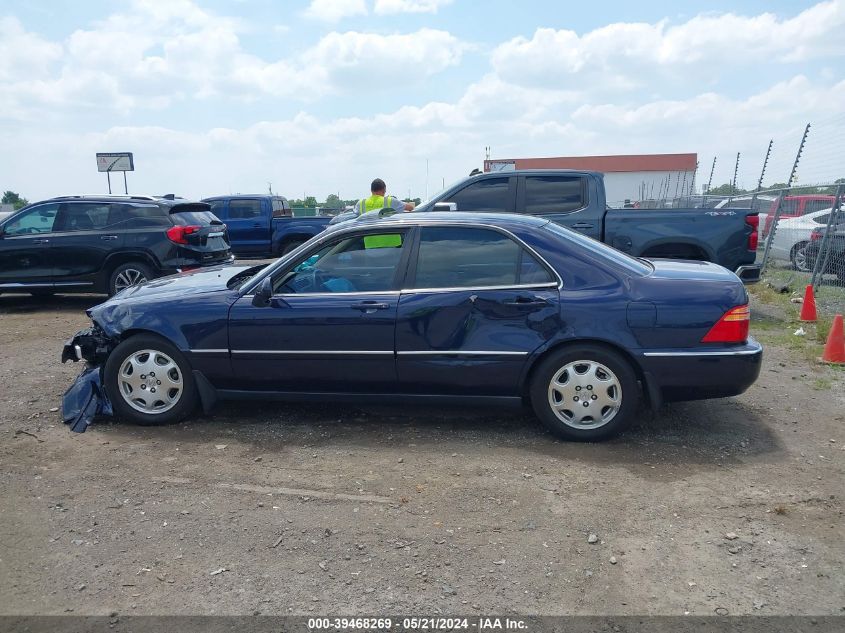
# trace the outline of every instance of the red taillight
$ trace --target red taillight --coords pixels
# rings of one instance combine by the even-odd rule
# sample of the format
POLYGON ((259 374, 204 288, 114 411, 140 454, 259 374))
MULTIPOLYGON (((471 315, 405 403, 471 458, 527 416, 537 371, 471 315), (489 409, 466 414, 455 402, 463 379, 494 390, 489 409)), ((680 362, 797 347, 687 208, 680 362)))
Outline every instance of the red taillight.
POLYGON ((167 237, 173 242, 179 244, 188 244, 187 236, 195 233, 201 230, 201 226, 193 225, 184 226, 176 225, 167 230, 167 237))
POLYGON ((749 331, 750 315, 750 310, 748 304, 740 306, 734 307, 723 315, 702 340, 703 343, 741 343, 747 340, 749 331))
POLYGON ((818 241, 822 240, 823 235, 821 232, 813 231, 810 235, 810 240, 813 241, 818 241))
POLYGON ((759 216, 755 214, 756 215, 750 215, 746 217, 746 223, 752 227, 752 231, 748 238, 748 250, 757 250, 759 237, 758 231, 759 223, 759 216))

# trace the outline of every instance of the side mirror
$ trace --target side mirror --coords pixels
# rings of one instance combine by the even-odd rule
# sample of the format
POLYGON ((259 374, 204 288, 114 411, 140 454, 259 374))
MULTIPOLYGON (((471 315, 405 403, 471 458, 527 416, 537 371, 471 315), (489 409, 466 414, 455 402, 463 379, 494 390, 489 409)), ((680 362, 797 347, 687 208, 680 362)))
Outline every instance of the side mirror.
POLYGON ((435 203, 432 209, 434 211, 457 211, 458 208, 456 203, 452 202, 439 202, 435 203))
POLYGON ((273 290, 272 285, 272 281, 270 277, 265 277, 260 284, 253 297, 252 305, 256 307, 267 307, 270 303, 273 290))

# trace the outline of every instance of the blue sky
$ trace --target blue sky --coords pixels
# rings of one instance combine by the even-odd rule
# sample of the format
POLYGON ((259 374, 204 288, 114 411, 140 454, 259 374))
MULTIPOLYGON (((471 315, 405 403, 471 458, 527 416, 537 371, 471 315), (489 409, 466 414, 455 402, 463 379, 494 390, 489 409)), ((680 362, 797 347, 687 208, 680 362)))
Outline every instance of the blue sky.
POLYGON ((289 196, 362 195, 372 177, 383 176, 397 193, 422 196, 480 166, 487 144, 495 157, 698 151, 703 163, 720 156, 718 181, 729 180, 736 151, 743 152, 739 181, 752 186, 769 138, 777 139, 773 170, 787 171, 801 128, 810 120, 821 129, 811 140, 803 179, 819 181, 842 176, 845 79, 845 9, 841 0, 821 2, 682 2, 583 2, 427 0, 247 0, 1 1, 0 6, 0 132, 17 149, 0 157, 0 186, 34 199, 62 193, 101 190, 104 184, 93 163, 95 151, 134 151, 137 172, 129 175, 132 191, 195 196, 274 189, 289 196))

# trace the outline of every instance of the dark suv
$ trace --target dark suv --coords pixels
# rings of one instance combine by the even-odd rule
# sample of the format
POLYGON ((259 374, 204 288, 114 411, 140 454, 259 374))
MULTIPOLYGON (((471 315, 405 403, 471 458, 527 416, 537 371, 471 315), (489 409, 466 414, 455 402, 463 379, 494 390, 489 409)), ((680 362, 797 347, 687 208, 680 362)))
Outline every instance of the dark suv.
POLYGON ((0 292, 25 291, 35 295, 59 292, 107 292, 110 296, 126 287, 157 277, 199 267, 231 262, 234 258, 231 252, 226 226, 211 213, 209 204, 169 197, 124 196, 66 196, 35 203, 14 213, 0 222, 0 292))

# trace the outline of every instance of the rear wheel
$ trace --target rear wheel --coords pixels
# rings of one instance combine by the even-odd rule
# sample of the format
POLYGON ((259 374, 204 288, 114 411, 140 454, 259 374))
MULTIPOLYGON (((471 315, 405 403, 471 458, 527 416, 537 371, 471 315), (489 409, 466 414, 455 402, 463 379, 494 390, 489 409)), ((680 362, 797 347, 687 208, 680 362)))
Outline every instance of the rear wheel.
POLYGON ((530 398, 535 413, 548 429, 563 439, 582 441, 594 441, 606 439, 620 432, 630 424, 639 402, 639 391, 636 376, 629 362, 618 353, 600 346, 584 344, 565 348, 553 353, 534 372, 530 388, 530 398))
POLYGON ((143 283, 154 278, 154 274, 151 268, 145 264, 138 262, 129 262, 117 266, 113 271, 109 279, 108 290, 110 296, 115 294, 126 288, 143 283))
POLYGON ((196 386, 187 360, 177 348, 162 338, 153 335, 141 334, 127 339, 118 345, 109 356, 104 368, 106 389, 115 411, 119 416, 139 425, 159 425, 175 422, 187 416, 196 406, 198 400, 196 386))
POLYGON ((806 252, 807 242, 799 242, 793 246, 790 252, 790 261, 795 269, 802 272, 812 272, 812 266, 808 265, 808 260, 806 252))

